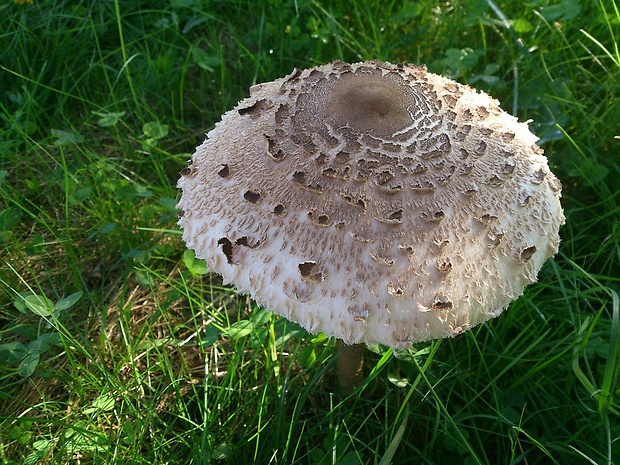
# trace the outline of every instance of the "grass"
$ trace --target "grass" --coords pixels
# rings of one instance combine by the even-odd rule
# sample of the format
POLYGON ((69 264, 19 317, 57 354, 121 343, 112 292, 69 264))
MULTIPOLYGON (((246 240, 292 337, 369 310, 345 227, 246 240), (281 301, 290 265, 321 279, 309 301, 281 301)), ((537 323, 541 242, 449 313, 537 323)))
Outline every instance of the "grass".
POLYGON ((620 13, 616 0, 539 0, 528 3, 476 0, 469 2, 402 1, 176 0, 148 2, 35 0, 32 4, 6 1, 0 7, 0 464, 95 463, 118 464, 211 463, 406 464, 410 463, 517 464, 620 464, 620 319, 617 295, 620 277, 620 132, 620 13), (522 120, 531 120, 556 175, 562 180, 567 221, 559 254, 545 265, 537 282, 499 318, 454 339, 424 343, 396 356, 377 346, 369 354, 363 387, 347 398, 333 391, 334 342, 276 317, 226 286, 186 252, 176 225, 176 178, 205 132, 255 84, 337 58, 346 61, 370 59, 425 63, 429 69, 489 92, 522 120))

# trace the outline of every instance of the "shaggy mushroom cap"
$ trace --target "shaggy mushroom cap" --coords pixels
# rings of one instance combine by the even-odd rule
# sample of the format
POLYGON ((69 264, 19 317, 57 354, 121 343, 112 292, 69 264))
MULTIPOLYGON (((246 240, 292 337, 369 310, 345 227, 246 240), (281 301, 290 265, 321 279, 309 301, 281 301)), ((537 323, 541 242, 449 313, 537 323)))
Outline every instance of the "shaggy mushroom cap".
POLYGON ((379 343, 395 348, 406 348, 419 341, 454 336, 498 314, 520 295, 527 284, 534 282, 543 263, 559 249, 558 230, 565 220, 560 203, 561 184, 551 171, 528 126, 500 109, 498 102, 485 94, 426 71, 423 67, 374 62, 349 64, 335 62, 252 87, 250 96, 224 115, 193 156, 178 183, 183 193, 178 205, 184 241, 210 268, 263 306, 304 326, 307 330, 341 338, 346 343, 379 343))

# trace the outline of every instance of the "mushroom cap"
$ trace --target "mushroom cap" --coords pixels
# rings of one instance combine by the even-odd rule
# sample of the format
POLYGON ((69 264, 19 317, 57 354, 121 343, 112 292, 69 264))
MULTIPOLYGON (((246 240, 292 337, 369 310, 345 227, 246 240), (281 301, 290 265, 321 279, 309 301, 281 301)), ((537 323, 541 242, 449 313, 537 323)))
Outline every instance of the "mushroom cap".
POLYGON ((334 62, 251 87, 250 96, 222 117, 181 173, 180 225, 186 245, 214 271, 268 309, 304 326, 311 334, 321 331, 348 343, 379 343, 395 348, 407 348, 417 341, 454 336, 498 314, 523 292, 524 286, 535 281, 542 264, 559 249, 559 229, 565 220, 560 203, 561 184, 551 171, 527 124, 504 112, 494 98, 418 67, 378 62, 350 63, 334 62))

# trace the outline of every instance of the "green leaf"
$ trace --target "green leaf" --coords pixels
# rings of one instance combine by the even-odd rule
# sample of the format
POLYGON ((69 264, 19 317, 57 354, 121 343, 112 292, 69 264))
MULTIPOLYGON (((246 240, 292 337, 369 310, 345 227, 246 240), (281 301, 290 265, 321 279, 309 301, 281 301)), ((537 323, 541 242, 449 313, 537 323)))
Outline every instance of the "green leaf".
POLYGON ((54 306, 56 310, 65 310, 71 307, 77 303, 81 298, 83 294, 80 290, 77 292, 72 294, 59 300, 54 306))
POLYGON ((78 133, 71 131, 59 130, 55 129, 51 129, 51 133, 53 137, 57 137, 53 145, 58 146, 72 145, 77 144, 83 141, 83 137, 78 133))
POLYGON ((201 347, 209 347, 216 343, 221 331, 213 325, 209 324, 206 328, 205 335, 201 336, 200 341, 201 347))
POLYGON ((74 192, 70 194, 69 202, 73 205, 77 205, 81 202, 88 198, 92 193, 92 189, 88 187, 78 187, 74 192))
POLYGON ((3 243, 8 241, 12 238, 14 234, 10 231, 4 231, 0 230, 0 243, 3 243))
POLYGON ((250 317, 250 321, 256 326, 261 326, 269 322, 273 314, 266 310, 261 308, 253 312, 250 317))
POLYGON ((278 348, 285 344, 292 338, 300 338, 305 336, 309 333, 299 325, 291 322, 283 318, 277 320, 275 324, 276 338, 275 343, 278 348))
POLYGON ((409 384, 409 380, 406 378, 394 375, 395 374, 388 374, 388 379, 391 383, 400 388, 404 388, 405 387, 409 384))
POLYGON ((309 345, 302 348, 297 354, 297 359, 302 367, 307 368, 315 363, 317 358, 313 346, 309 345))
POLYGON ((0 347, 0 360, 8 362, 17 362, 23 359, 27 354, 27 348, 23 343, 19 342, 9 342, 11 343, 1 344, 0 347))
POLYGON ((0 231, 7 231, 13 228, 18 225, 21 219, 21 209, 14 207, 9 207, 0 212, 0 231))
POLYGON ((578 167, 570 170, 569 174, 572 176, 580 176, 587 185, 594 186, 602 182, 609 174, 609 170, 606 166, 602 165, 591 159, 581 159, 579 163, 578 167))
POLYGON ((197 259, 195 256, 194 251, 187 249, 183 254, 183 262, 190 272, 194 275, 203 275, 208 273, 206 263, 203 259, 197 259))
POLYGON ((19 375, 23 377, 27 377, 31 376, 34 372, 38 364, 41 356, 37 353, 33 354, 28 354, 21 362, 18 368, 19 375))
POLYGON ((69 453, 73 454, 79 452, 96 452, 106 450, 107 442, 106 438, 99 434, 90 430, 91 426, 86 421, 77 420, 69 426, 67 430, 64 432, 65 448, 69 453))
POLYGON ((254 326, 252 322, 248 320, 242 320, 235 323, 225 330, 225 332, 229 337, 234 339, 241 338, 248 336, 254 330, 254 326))
POLYGON ((268 335, 269 331, 267 327, 254 327, 250 335, 249 343, 248 344, 251 349, 256 349, 262 346, 268 335))
POLYGON ((401 443, 403 437, 407 427, 407 419, 409 415, 409 410, 408 406, 406 406, 402 421, 397 431, 393 436, 389 446, 386 450, 378 465, 387 465, 392 463, 392 460, 401 443))
POLYGON ((53 302, 44 296, 39 296, 29 291, 17 294, 13 302, 14 306, 22 313, 26 313, 30 311, 40 316, 47 316, 51 315, 55 308, 53 302))
POLYGON ((327 335, 322 332, 320 332, 315 335, 314 334, 310 340, 312 344, 319 344, 328 340, 329 339, 327 335))
POLYGON ((209 21, 212 18, 210 18, 203 14, 200 15, 191 17, 183 28, 182 30, 183 34, 186 34, 196 27, 201 25, 209 21))
POLYGON ((219 66, 221 62, 219 57, 209 55, 208 53, 198 47, 194 47, 192 50, 192 57, 195 63, 201 68, 209 72, 213 72, 215 67, 219 66))
POLYGON ((147 198, 152 196, 152 191, 151 191, 147 188, 141 185, 137 184, 135 184, 135 188, 136 196, 139 197, 143 198, 147 198))
POLYGON ((53 440, 45 439, 41 439, 43 440, 38 440, 33 443, 33 448, 38 451, 43 451, 47 452, 54 445, 54 441, 53 440))
POLYGON ((132 183, 125 181, 121 182, 114 186, 114 191, 120 199, 127 200, 133 200, 137 195, 136 186, 132 183))
POLYGON ((46 439, 34 441, 32 447, 36 450, 24 458, 24 465, 31 465, 38 464, 41 460, 54 445, 54 441, 46 439))
POLYGON ((110 411, 114 409, 115 403, 115 398, 109 393, 103 393, 96 398, 92 403, 91 406, 84 409, 83 413, 85 414, 96 413, 104 411, 110 411))
POLYGON ((527 20, 522 18, 518 18, 518 19, 512 21, 512 26, 515 32, 519 34, 521 34, 529 32, 533 30, 533 27, 531 23, 527 20))
POLYGON ((40 336, 35 340, 28 344, 27 349, 27 353, 30 355, 39 355, 45 353, 51 345, 58 345, 60 342, 60 338, 59 334, 55 332, 45 333, 40 336))
POLYGON ((32 294, 24 298, 23 301, 27 309, 36 315, 45 317, 50 316, 53 312, 55 308, 53 302, 45 296, 40 296, 32 294))
POLYGON ((109 233, 115 230, 116 228, 116 223, 107 223, 99 229, 91 233, 86 239, 87 242, 92 240, 96 237, 100 235, 104 235, 109 233))
POLYGON ((41 251, 45 244, 42 234, 34 234, 25 245, 24 249, 26 253, 30 255, 34 255, 41 251))
POLYGON ((119 112, 112 112, 106 113, 93 111, 92 113, 101 117, 96 123, 101 127, 111 127, 116 125, 125 114, 125 111, 119 112))
POLYGON ((141 286, 147 287, 151 287, 155 285, 155 280, 151 274, 146 270, 137 270, 136 273, 136 279, 141 286))
POLYGON ((20 313, 26 314, 29 310, 25 302, 26 297, 33 295, 32 292, 27 291, 29 292, 25 292, 17 294, 13 302, 13 304, 20 313))
POLYGON ((560 3, 555 5, 551 5, 546 7, 542 9, 541 14, 544 19, 548 21, 552 21, 557 19, 561 17, 564 13, 564 8, 560 3))
POLYGON ((221 443, 216 446, 213 453, 213 458, 216 460, 222 460, 228 458, 230 451, 229 453, 229 448, 227 444, 225 443, 221 443))
POLYGON ((150 122, 144 124, 142 129, 144 134, 148 137, 154 139, 160 139, 168 135, 169 131, 169 126, 165 124, 162 124, 158 122, 150 122))
POLYGON ((38 128, 37 123, 31 120, 24 120, 19 123, 19 125, 23 132, 28 135, 33 135, 37 130, 38 128))
POLYGON ((548 6, 543 8, 540 13, 545 20, 550 21, 554 21, 559 19, 564 21, 576 18, 581 13, 581 8, 579 4, 579 0, 564 0, 558 4, 548 6))
POLYGON ((177 211, 176 206, 178 202, 178 200, 170 197, 163 197, 159 198, 159 203, 167 212, 174 213, 177 211))
POLYGON ((119 435, 122 439, 125 444, 129 445, 133 444, 136 438, 136 429, 131 421, 123 421, 121 428, 121 434, 119 435))
POLYGON ((180 8, 190 8, 194 6, 195 6, 196 1, 194 0, 170 0, 170 5, 173 9, 180 8))
POLYGON ((342 457, 338 460, 339 465, 362 465, 363 462, 360 459, 357 454, 353 451, 349 451, 342 457))

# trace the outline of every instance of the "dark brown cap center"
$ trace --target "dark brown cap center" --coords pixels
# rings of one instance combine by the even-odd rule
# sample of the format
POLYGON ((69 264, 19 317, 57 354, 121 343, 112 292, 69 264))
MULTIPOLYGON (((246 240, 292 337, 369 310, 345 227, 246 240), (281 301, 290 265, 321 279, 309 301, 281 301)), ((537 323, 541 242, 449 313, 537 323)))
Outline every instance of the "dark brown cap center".
POLYGON ((328 100, 326 108, 326 117, 335 127, 348 126, 355 131, 381 137, 388 137, 412 124, 411 118, 407 109, 407 105, 410 101, 405 94, 407 89, 395 80, 384 77, 379 74, 352 74, 341 76, 337 82, 333 84, 332 97, 328 100))

